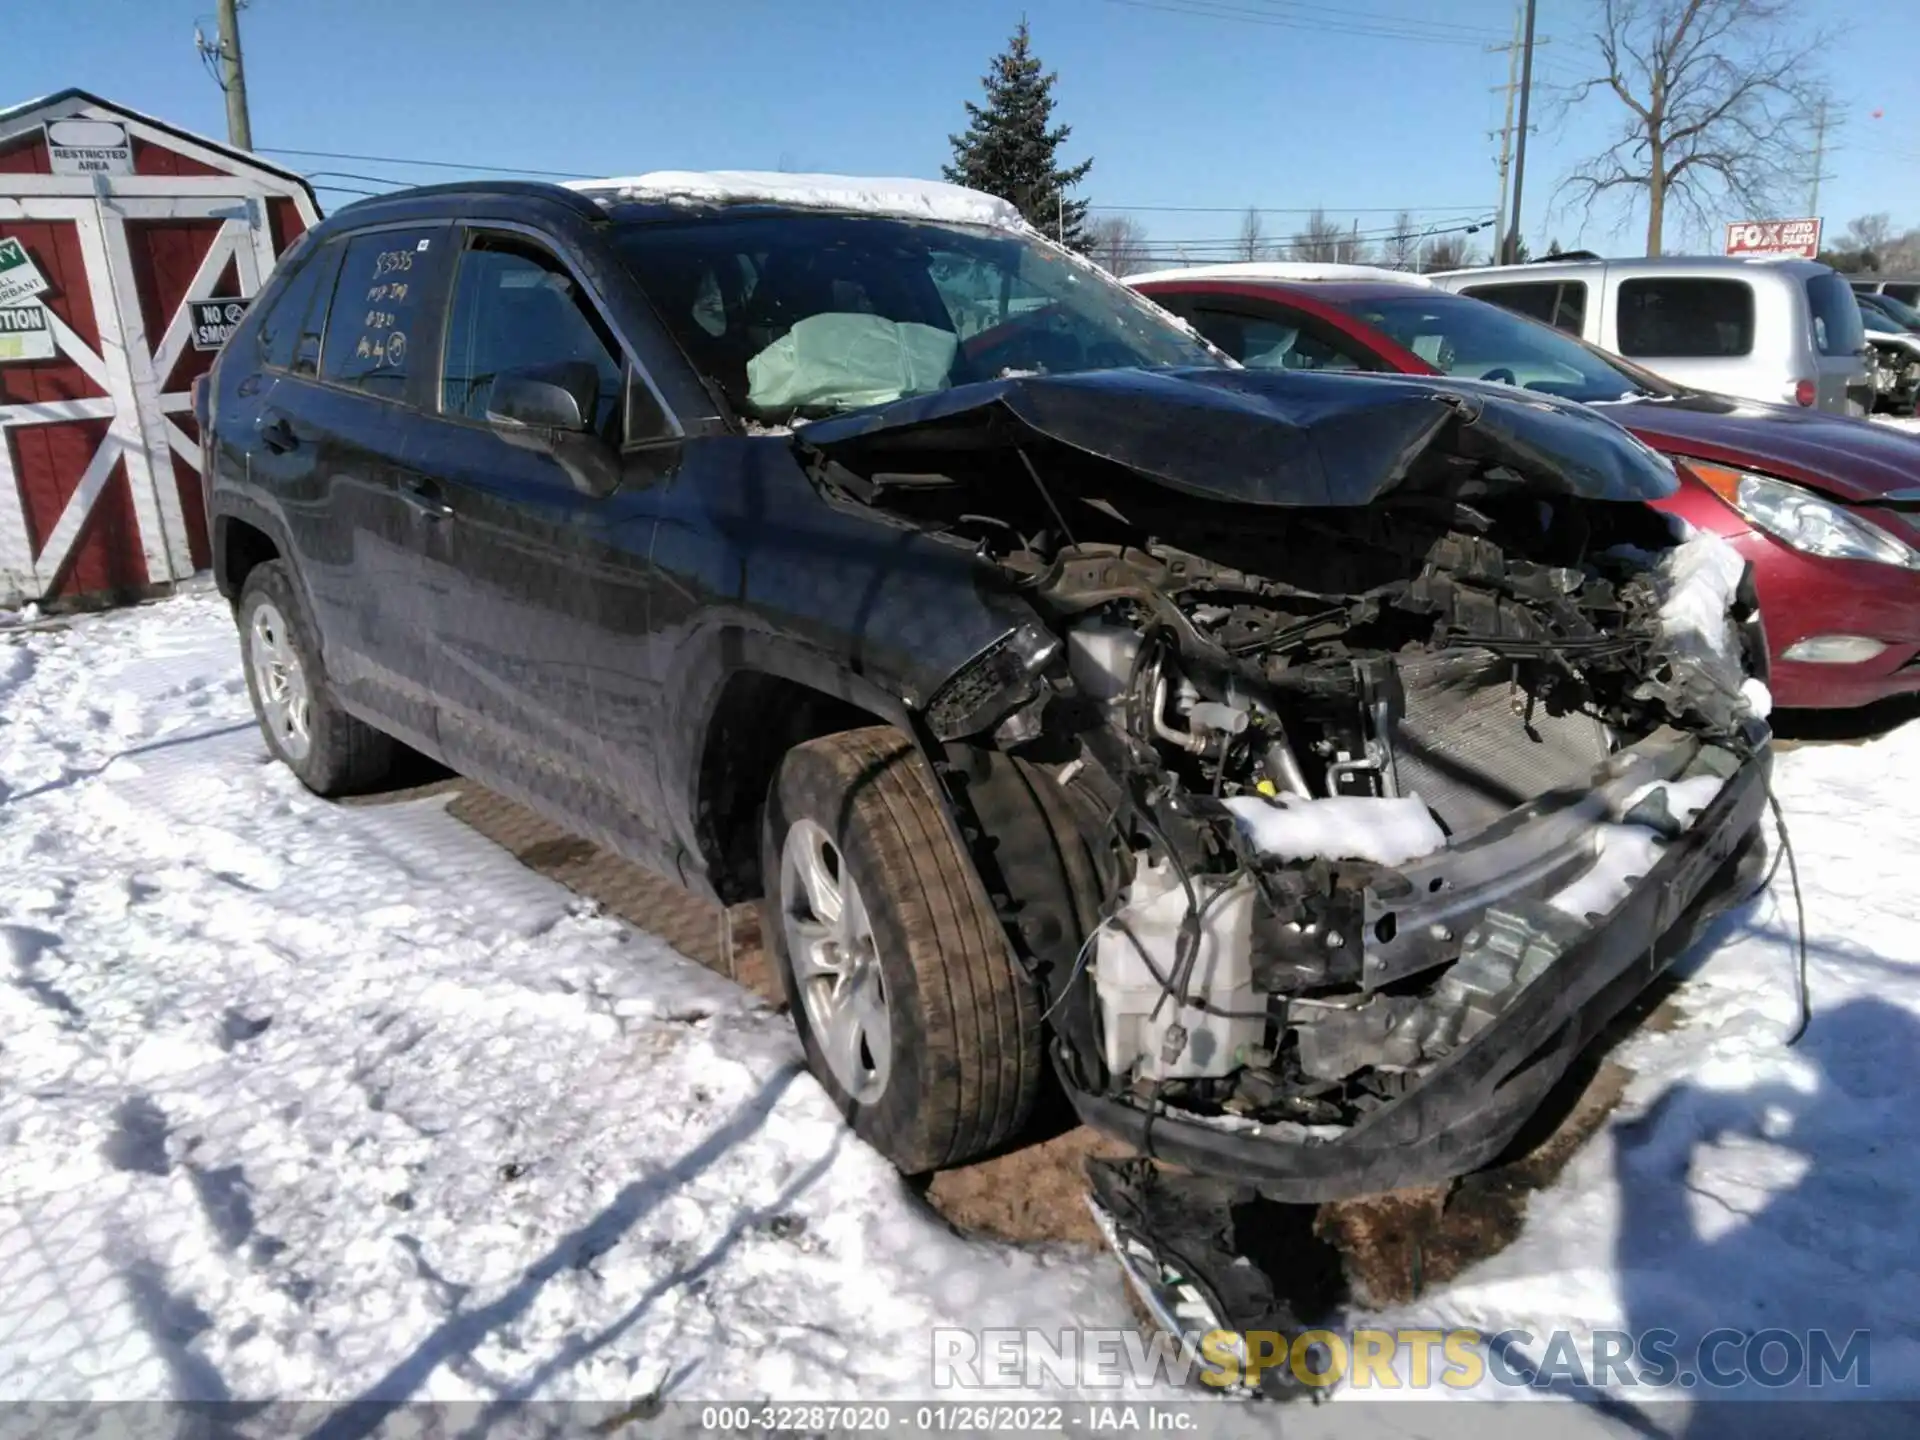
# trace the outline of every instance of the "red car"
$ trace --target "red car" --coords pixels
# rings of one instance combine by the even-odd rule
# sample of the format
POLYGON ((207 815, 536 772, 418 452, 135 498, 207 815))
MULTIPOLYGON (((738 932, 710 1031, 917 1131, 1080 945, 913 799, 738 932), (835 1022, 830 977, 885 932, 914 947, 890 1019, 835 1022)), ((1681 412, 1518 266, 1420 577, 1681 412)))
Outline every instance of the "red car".
POLYGON ((1920 438, 1886 426, 1805 409, 1766 405, 1687 390, 1542 323, 1403 275, 1357 267, 1233 265, 1133 277, 1132 284, 1190 322, 1223 351, 1250 366, 1439 373, 1516 385, 1595 405, 1682 468, 1682 487, 1659 507, 1724 536, 1752 562, 1774 663, 1771 685, 1777 704, 1789 707, 1852 707, 1920 688, 1920 438))

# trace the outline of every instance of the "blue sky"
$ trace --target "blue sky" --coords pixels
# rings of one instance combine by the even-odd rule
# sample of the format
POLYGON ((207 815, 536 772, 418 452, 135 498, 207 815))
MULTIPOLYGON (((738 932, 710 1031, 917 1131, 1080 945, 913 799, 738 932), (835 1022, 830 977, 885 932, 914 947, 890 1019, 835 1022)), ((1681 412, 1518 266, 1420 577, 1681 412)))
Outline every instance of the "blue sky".
MULTIPOLYGON (((987 62, 1025 12, 1042 59, 1061 73, 1058 114, 1074 126, 1071 155, 1097 161, 1083 193, 1097 205, 1133 209, 1157 245, 1233 236, 1241 206, 1315 207, 1383 229, 1402 205, 1429 221, 1491 214, 1498 187, 1493 161, 1507 57, 1484 50, 1511 35, 1513 0, 1206 0, 1281 23, 1250 23, 1169 12, 1194 0, 799 0, 538 0, 252 0, 242 17, 256 145, 607 174, 658 168, 779 168, 935 176, 987 62), (1444 27, 1448 43, 1413 42, 1354 32, 1360 12, 1444 27), (1220 215, 1151 207, 1222 207, 1220 215)), ((193 25, 212 30, 211 0, 65 0, 64 5, 11 5, 7 103, 75 84, 208 134, 225 135, 222 97, 192 51, 193 25)), ((1831 234, 1861 212, 1891 211, 1897 225, 1920 224, 1920 3, 1858 5, 1806 0, 1799 10, 1809 26, 1858 17, 1826 59, 1840 118, 1821 199, 1831 234)), ((1568 117, 1536 111, 1525 215, 1528 238, 1631 251, 1640 225, 1549 211, 1555 183, 1612 116, 1597 103, 1568 117)), ((1580 73, 1582 21, 1598 0, 1540 0, 1540 78, 1551 83, 1580 73)), ((458 174, 418 167, 277 155, 291 167, 413 182, 458 174)), ((1269 235, 1283 235, 1300 217, 1276 212, 1265 219, 1269 235)), ((336 173, 315 183, 375 187, 336 173)))

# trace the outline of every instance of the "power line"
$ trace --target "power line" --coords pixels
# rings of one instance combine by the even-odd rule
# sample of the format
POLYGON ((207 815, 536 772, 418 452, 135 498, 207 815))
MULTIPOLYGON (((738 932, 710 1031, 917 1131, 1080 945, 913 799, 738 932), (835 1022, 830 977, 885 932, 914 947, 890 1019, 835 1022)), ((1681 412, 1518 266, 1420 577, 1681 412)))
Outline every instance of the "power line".
POLYGON ((1364 10, 1313 3, 1309 0, 1249 0, 1260 7, 1287 12, 1303 12, 1317 17, 1324 16, 1346 23, 1414 31, 1426 31, 1474 38, 1477 43, 1496 38, 1498 32, 1490 27, 1449 21, 1435 20, 1409 14, 1364 10))
POLYGON ((298 149, 285 147, 257 147, 259 153, 427 168, 436 168, 516 176, 533 176, 562 179, 591 179, 599 177, 581 172, 569 172, 518 167, 505 167, 472 163, 298 149))
POLYGON ((1115 212, 1219 214, 1243 215, 1250 209, 1261 214, 1294 214, 1309 215, 1316 212, 1344 215, 1381 214, 1452 212, 1468 212, 1477 207, 1461 204, 1454 205, 1358 207, 1320 205, 1289 207, 1255 206, 1210 206, 1093 204, 1088 207, 1090 211, 1115 212))
POLYGON ((1251 10, 1219 0, 1104 0, 1110 4, 1145 10, 1278 28, 1365 37, 1478 47, 1484 44, 1484 37, 1451 36, 1400 28, 1315 21, 1305 18, 1286 18, 1271 11, 1251 10))

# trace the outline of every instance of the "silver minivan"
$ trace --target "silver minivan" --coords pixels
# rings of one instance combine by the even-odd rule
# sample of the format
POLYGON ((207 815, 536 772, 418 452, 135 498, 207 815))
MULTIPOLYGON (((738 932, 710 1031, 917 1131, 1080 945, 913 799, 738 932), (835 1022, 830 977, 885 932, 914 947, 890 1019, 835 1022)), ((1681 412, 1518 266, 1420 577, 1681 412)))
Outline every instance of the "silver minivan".
POLYGON ((1844 414, 1866 414, 1874 393, 1857 303, 1846 280, 1826 265, 1803 259, 1697 256, 1644 259, 1552 261, 1440 273, 1429 277, 1440 286, 1546 321, 1689 387, 1775 403, 1797 404, 1844 414))

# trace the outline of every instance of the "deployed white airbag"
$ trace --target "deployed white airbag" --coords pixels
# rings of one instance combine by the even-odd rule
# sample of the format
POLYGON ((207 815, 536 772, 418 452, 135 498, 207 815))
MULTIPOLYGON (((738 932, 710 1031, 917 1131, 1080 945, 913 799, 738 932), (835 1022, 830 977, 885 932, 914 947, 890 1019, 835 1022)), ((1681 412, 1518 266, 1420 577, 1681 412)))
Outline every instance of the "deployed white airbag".
POLYGON ((959 340, 953 332, 912 322, 896 322, 871 314, 828 312, 806 317, 747 363, 750 404, 765 413, 826 404, 847 408, 878 404, 946 388, 959 340))

